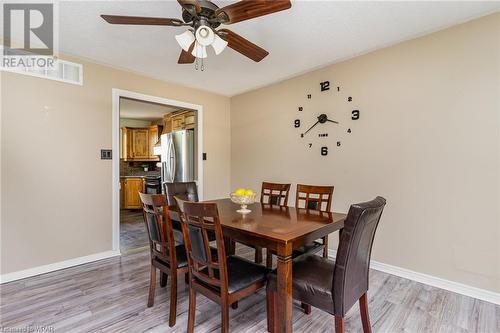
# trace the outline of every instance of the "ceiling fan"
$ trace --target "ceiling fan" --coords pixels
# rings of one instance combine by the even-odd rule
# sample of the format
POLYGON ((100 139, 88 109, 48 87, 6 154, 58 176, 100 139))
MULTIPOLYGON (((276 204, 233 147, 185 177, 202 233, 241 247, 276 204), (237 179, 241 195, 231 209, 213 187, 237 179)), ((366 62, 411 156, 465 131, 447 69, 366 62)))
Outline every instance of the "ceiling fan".
POLYGON ((145 17, 106 15, 100 15, 104 20, 111 24, 146 25, 156 25, 180 27, 185 26, 190 28, 185 32, 175 37, 182 49, 178 62, 180 64, 198 63, 197 58, 201 59, 203 68, 203 59, 207 57, 206 47, 211 45, 217 55, 221 53, 227 46, 256 62, 260 61, 267 56, 268 52, 239 35, 227 29, 215 30, 222 24, 231 24, 285 10, 291 7, 291 0, 243 0, 221 8, 209 0, 177 0, 182 8, 182 20, 173 18, 145 17))

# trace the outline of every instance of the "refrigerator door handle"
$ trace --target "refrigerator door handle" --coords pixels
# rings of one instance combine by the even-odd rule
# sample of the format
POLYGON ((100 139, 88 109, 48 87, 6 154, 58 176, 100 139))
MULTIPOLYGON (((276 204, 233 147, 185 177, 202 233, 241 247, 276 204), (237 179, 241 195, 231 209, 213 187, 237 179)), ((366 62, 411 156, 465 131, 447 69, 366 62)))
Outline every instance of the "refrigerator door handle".
POLYGON ((174 182, 176 173, 176 154, 174 142, 172 139, 171 143, 171 147, 172 157, 171 162, 172 160, 172 170, 171 168, 172 174, 172 182, 174 182))

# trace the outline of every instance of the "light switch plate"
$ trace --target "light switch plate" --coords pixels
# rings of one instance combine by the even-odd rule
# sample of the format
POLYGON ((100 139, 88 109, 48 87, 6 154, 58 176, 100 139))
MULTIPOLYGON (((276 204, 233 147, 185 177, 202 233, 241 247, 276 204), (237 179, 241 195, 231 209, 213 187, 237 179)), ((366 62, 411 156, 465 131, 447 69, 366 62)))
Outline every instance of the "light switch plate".
POLYGON ((112 158, 112 150, 106 149, 101 149, 101 159, 104 160, 111 160, 112 158))

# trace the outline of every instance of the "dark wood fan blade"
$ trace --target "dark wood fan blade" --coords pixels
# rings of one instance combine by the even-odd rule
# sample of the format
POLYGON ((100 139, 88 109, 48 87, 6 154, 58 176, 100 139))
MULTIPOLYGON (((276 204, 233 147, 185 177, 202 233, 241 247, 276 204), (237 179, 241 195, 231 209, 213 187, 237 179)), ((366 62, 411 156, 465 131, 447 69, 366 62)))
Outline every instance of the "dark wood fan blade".
POLYGON ((228 46, 236 51, 249 58, 255 61, 255 62, 259 62, 269 54, 267 51, 256 45, 252 43, 246 39, 235 33, 227 29, 220 29, 218 32, 221 38, 228 42, 228 46))
POLYGON ((190 47, 188 51, 189 52, 187 52, 183 50, 182 51, 179 57, 178 62, 180 64, 189 64, 194 62, 195 60, 195 58, 191 53, 195 45, 195 42, 193 42, 190 47))
POLYGON ((179 4, 193 16, 197 16, 201 11, 202 9, 200 3, 197 1, 199 0, 177 0, 179 4))
POLYGON ((292 6, 290 0, 243 0, 236 3, 216 10, 215 14, 220 23, 231 24, 246 20, 284 10, 288 9, 292 6))
POLYGON ((104 15, 100 16, 107 22, 111 24, 115 24, 138 25, 151 25, 174 26, 180 26, 184 24, 184 22, 178 19, 170 18, 143 17, 127 16, 104 15))

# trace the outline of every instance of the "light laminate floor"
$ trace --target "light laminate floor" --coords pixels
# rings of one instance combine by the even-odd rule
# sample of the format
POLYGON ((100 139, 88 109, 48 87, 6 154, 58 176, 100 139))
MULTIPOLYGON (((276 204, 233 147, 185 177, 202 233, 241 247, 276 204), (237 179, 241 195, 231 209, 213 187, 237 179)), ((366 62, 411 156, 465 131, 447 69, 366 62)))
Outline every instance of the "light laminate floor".
POLYGON ((125 210, 120 210, 120 248, 122 253, 128 253, 136 250, 142 248, 148 247, 149 243, 142 210, 127 210, 123 209, 125 210))
MULTIPOLYGON (((122 256, 9 283, 0 286, 0 332, 7 332, 178 332, 186 332, 188 297, 183 278, 179 279, 179 295, 177 325, 173 328, 168 328, 168 299, 167 290, 157 286, 155 305, 151 308, 146 307, 148 290, 149 256, 147 249, 122 256)), ((387 274, 372 270, 370 280, 369 309, 374 332, 448 332, 452 333, 475 332, 500 332, 500 306, 463 296, 387 274)), ((241 301, 238 310, 231 310, 231 332, 266 332, 265 291, 261 292, 241 301)), ((307 316, 295 305, 293 315, 293 332, 333 332, 333 317, 314 308, 312 314, 307 316)), ((219 307, 202 296, 198 296, 195 333, 216 332, 220 330, 220 316, 219 307)), ((347 315, 346 332, 361 332, 361 324, 357 305, 347 315)), ((238 246, 238 254, 252 258, 253 251, 243 246, 238 246)))

